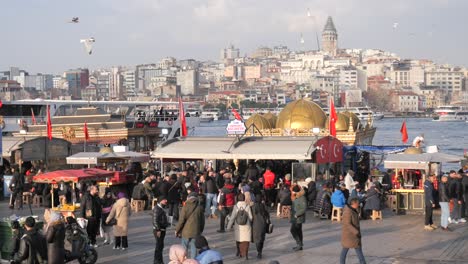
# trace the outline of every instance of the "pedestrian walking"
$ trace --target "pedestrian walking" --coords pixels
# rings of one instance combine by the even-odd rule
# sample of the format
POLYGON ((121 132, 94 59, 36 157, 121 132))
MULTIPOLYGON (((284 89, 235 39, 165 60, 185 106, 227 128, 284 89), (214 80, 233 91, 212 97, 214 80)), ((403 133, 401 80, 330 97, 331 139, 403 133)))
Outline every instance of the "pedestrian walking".
MULTIPOLYGON (((435 208, 434 189, 433 182, 435 178, 435 175, 431 175, 426 178, 424 184, 425 206, 425 225, 424 229, 430 231, 431 231, 437 228, 438 227, 433 224, 433 218, 432 220, 433 212, 433 208, 435 208)), ((423 177, 425 177, 424 174, 423 177)))
POLYGON ((341 239, 342 249, 340 257, 340 264, 345 264, 346 260, 347 254, 350 248, 354 248, 359 259, 359 264, 366 264, 362 249, 361 237, 361 233, 359 219, 359 198, 352 198, 349 204, 345 206, 343 213, 342 226, 342 237, 341 239))
POLYGON ((196 247, 199 251, 199 253, 196 259, 200 264, 223 264, 223 257, 220 252, 210 249, 207 239, 203 236, 199 235, 196 239, 195 243, 196 247))
POLYGON ((117 197, 117 200, 113 206, 109 215, 106 220, 106 224, 108 224, 112 221, 116 224, 113 226, 114 238, 115 243, 113 249, 117 249, 126 250, 128 247, 128 224, 129 218, 131 214, 131 210, 129 201, 124 193, 120 192, 117 197))
POLYGON ((461 219, 461 211, 462 199, 463 199, 461 183, 458 175, 454 170, 450 170, 450 174, 449 193, 451 201, 453 204, 453 208, 449 219, 449 223, 457 224, 460 222, 464 223, 467 220, 461 219))
POLYGON ((167 206, 167 198, 163 196, 159 196, 157 205, 153 209, 153 232, 156 242, 155 246, 154 259, 154 264, 163 264, 163 257, 164 241, 166 233, 166 228, 170 226, 167 217, 165 209, 167 206))
POLYGON ((274 205, 276 194, 275 186, 276 176, 271 170, 270 167, 267 167, 265 172, 263 175, 263 180, 267 206, 271 207, 275 206, 274 205))
POLYGON ((16 202, 20 203, 16 206, 20 209, 22 209, 23 205, 23 201, 22 196, 24 188, 25 180, 23 173, 19 173, 19 169, 18 166, 16 166, 11 168, 13 175, 9 185, 9 189, 11 193, 10 199, 10 203, 9 208, 14 209, 16 202))
POLYGON ((186 203, 181 212, 180 218, 177 224, 175 233, 177 237, 182 237, 182 244, 187 251, 190 258, 195 258, 197 254, 195 243, 195 239, 197 236, 202 234, 205 226, 204 209, 199 203, 199 198, 197 193, 193 192, 188 195, 186 203))
POLYGON ((225 231, 226 221, 225 221, 227 217, 228 216, 232 213, 235 202, 236 189, 232 182, 231 178, 227 178, 226 177, 224 186, 221 190, 219 194, 219 205, 218 205, 220 216, 220 225, 218 230, 216 231, 219 233, 224 233, 225 231))
POLYGON ((441 182, 438 189, 439 193, 439 202, 441 209, 441 229, 444 231, 451 231, 448 227, 448 219, 450 216, 449 201, 450 203, 449 192, 448 179, 448 175, 444 174, 441 178, 441 182))
POLYGON ((294 239, 297 245, 292 250, 297 251, 303 250, 303 238, 302 225, 306 219, 306 215, 307 203, 304 190, 298 185, 294 185, 292 188, 292 201, 290 222, 291 224, 290 232, 294 239))
POLYGON ((45 238, 35 227, 36 223, 34 217, 27 217, 24 223, 25 233, 21 239, 20 244, 19 251, 15 257, 11 262, 13 264, 32 264, 43 263, 47 260, 48 256, 47 249, 47 242, 45 238))
POLYGON ((262 255, 265 239, 266 234, 267 226, 270 221, 270 216, 264 200, 261 195, 256 195, 255 202, 252 208, 253 220, 252 226, 253 240, 256 246, 257 252, 257 259, 262 259, 262 255))
POLYGON ((171 218, 171 223, 173 222, 172 218, 173 219, 177 221, 179 220, 179 207, 181 200, 182 184, 178 179, 176 174, 172 174, 169 182, 170 184, 170 188, 169 188, 167 196, 168 200, 169 212, 168 214, 171 218))
POLYGON ((61 213, 47 209, 45 215, 49 213, 49 216, 45 216, 47 223, 46 234, 48 258, 48 264, 65 264, 65 246, 64 248, 65 240, 65 225, 63 221, 61 213))
POLYGON ((103 245, 107 245, 112 243, 112 238, 111 233, 113 228, 112 225, 106 224, 107 217, 108 217, 111 211, 112 207, 115 202, 115 200, 113 196, 110 188, 106 188, 105 190, 105 194, 102 200, 101 201, 102 213, 101 220, 102 218, 101 224, 102 232, 105 240, 104 241, 103 245))
POLYGON ((217 206, 217 198, 218 190, 215 179, 215 173, 210 171, 208 175, 205 179, 205 181, 203 185, 203 193, 204 193, 206 197, 205 210, 205 215, 208 219, 208 217, 215 218, 215 213, 217 206))
POLYGON ((227 229, 231 229, 235 224, 235 236, 237 252, 236 255, 242 258, 248 259, 248 252, 249 244, 252 239, 252 223, 253 217, 251 207, 245 201, 245 195, 241 193, 237 195, 237 202, 233 210, 227 229))
POLYGON ((81 200, 81 213, 82 217, 88 221, 87 226, 87 231, 91 246, 97 247, 96 241, 96 237, 98 233, 99 229, 102 210, 99 199, 98 194, 98 187, 93 185, 83 196, 81 200))
POLYGON ((463 203, 463 208, 461 217, 464 218, 468 218, 468 174, 464 172, 461 168, 459 172, 462 178, 461 183, 462 187, 463 203))

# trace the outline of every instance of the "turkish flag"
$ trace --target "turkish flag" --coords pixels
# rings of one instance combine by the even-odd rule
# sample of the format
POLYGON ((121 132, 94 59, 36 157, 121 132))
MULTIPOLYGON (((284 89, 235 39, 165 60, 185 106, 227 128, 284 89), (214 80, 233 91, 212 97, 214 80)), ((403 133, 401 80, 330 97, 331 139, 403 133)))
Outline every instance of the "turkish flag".
POLYGON ((400 131, 400 132, 402 135, 402 141, 403 143, 407 143, 408 139, 408 134, 407 130, 406 121, 403 121, 400 131))
POLYGON ((187 130, 186 120, 185 115, 183 104, 181 97, 179 97, 179 117, 181 129, 181 135, 182 137, 186 137, 188 133, 187 130))
POLYGON ((329 128, 330 134, 331 136, 336 137, 336 129, 337 115, 334 104, 333 99, 334 98, 330 98, 330 103, 329 120, 329 128))
POLYGON ((85 122, 84 127, 84 132, 85 140, 88 141, 90 139, 88 129, 87 122, 85 122))
POLYGON ((35 126, 37 123, 34 112, 33 108, 31 108, 31 114, 32 122, 35 126))
POLYGON ((237 111, 236 109, 232 108, 231 110, 235 118, 236 119, 240 121, 242 121, 242 117, 241 116, 237 111))
POLYGON ((51 106, 47 105, 47 137, 50 139, 48 140, 52 140, 52 127, 50 115, 50 107, 51 106))

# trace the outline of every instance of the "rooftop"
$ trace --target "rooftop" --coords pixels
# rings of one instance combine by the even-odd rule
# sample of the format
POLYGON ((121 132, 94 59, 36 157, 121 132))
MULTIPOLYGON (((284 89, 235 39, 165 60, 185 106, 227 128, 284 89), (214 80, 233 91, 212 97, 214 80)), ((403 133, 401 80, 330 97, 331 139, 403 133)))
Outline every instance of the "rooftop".
POLYGON ((334 24, 331 16, 329 16, 326 23, 323 31, 325 32, 327 31, 331 31, 336 33, 337 31, 334 24))

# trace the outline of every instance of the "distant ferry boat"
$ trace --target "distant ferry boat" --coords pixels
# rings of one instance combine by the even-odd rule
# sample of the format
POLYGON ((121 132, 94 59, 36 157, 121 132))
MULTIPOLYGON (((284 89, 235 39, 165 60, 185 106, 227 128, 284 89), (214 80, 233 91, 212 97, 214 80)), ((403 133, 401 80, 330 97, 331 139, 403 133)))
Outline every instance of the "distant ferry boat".
POLYGON ((200 118, 200 122, 207 122, 218 121, 221 117, 221 113, 220 109, 214 108, 210 109, 206 109, 202 111, 200 118))
MULTIPOLYGON (((384 118, 384 114, 379 112, 375 112, 370 109, 370 108, 366 106, 364 107, 356 107, 340 108, 336 108, 337 113, 338 112, 344 112, 346 111, 354 113, 358 117, 361 122, 367 122, 369 115, 371 115, 373 120, 380 120, 384 118)), ((324 112, 328 112, 328 108, 324 108, 324 112)))
POLYGON ((271 113, 277 116, 278 116, 282 109, 283 108, 243 108, 242 111, 242 117, 244 120, 248 120, 252 115, 257 114, 264 114, 271 113))
POLYGON ((468 121, 468 110, 460 106, 453 106, 447 105, 449 106, 441 106, 437 107, 434 111, 434 115, 433 119, 436 121, 447 122, 461 122, 468 121))

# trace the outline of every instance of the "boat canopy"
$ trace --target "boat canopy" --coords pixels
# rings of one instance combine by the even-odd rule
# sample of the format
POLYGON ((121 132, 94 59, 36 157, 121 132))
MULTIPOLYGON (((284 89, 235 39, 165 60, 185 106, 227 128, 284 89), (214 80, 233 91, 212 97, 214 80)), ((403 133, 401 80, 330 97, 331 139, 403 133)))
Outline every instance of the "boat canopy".
POLYGON ((385 168, 390 169, 426 169, 430 163, 456 163, 461 161, 462 157, 457 156, 443 153, 436 152, 438 153, 407 154, 389 154, 385 162, 385 168))
POLYGON ((314 144, 318 139, 317 137, 244 137, 240 139, 233 137, 189 137, 185 138, 175 138, 165 142, 152 153, 152 158, 165 159, 236 159, 269 160, 310 160, 315 149, 314 144))
POLYGON ((149 161, 150 157, 148 154, 139 153, 137 152, 128 151, 124 152, 113 152, 109 153, 91 152, 82 152, 78 153, 66 158, 68 164, 82 164, 80 165, 92 164, 96 165, 99 163, 116 160, 130 160, 134 162, 145 162, 149 161))

